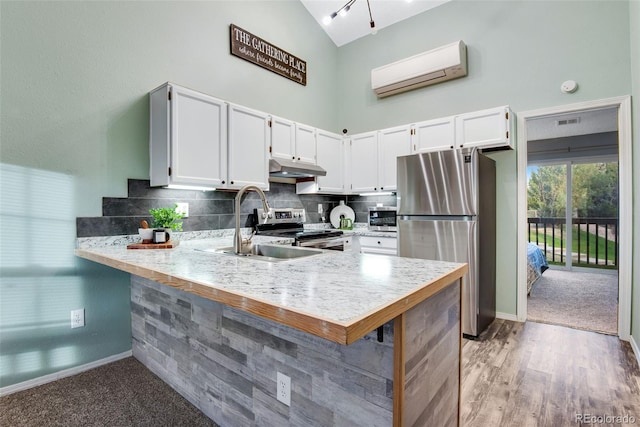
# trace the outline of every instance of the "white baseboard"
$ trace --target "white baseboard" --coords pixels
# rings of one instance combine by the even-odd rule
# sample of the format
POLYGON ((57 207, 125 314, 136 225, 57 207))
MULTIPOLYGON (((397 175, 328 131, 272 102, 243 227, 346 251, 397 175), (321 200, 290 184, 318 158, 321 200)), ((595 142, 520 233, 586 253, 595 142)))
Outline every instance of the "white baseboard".
POLYGON ((517 316, 513 314, 500 312, 495 312, 496 318, 506 320, 517 322, 518 322, 518 320, 517 316))
POLYGON ((101 359, 93 362, 67 369, 23 382, 0 388, 0 397, 31 388, 58 380, 59 379, 71 376, 110 363, 132 356, 132 351, 128 349, 128 351, 101 359))
POLYGON ((640 366, 640 348, 632 335, 630 337, 629 343, 630 342, 632 348, 638 363, 640 366))

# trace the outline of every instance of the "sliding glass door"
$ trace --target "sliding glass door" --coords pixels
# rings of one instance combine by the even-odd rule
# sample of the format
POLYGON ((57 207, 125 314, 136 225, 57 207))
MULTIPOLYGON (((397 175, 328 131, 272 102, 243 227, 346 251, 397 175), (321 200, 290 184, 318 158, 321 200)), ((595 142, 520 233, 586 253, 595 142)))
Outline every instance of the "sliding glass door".
POLYGON ((534 165, 528 166, 528 241, 538 245, 544 252, 549 263, 560 268, 570 269, 574 267, 617 269, 618 219, 618 162, 580 162, 569 161, 561 163, 534 165))

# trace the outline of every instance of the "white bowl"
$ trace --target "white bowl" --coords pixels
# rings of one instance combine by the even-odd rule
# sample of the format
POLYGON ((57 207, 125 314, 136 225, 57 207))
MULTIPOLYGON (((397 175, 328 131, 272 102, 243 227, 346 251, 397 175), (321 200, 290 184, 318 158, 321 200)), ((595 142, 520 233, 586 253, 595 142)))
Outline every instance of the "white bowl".
POLYGON ((153 238, 153 229, 149 228, 139 228, 138 230, 139 234, 143 241, 143 243, 151 243, 153 238))

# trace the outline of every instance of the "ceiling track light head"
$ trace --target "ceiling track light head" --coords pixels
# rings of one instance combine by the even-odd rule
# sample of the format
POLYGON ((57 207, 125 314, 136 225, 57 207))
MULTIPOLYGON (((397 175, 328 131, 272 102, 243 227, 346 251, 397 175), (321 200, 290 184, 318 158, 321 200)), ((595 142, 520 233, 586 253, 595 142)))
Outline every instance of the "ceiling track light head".
MULTIPOLYGON (((331 15, 327 16, 322 20, 325 25, 329 25, 336 16, 339 15, 343 17, 347 15, 351 7, 355 2, 357 0, 349 0, 340 8, 336 11, 331 13, 331 15)), ((366 0, 370 19, 371 34, 376 34, 377 30, 375 26, 375 23, 372 17, 370 5, 369 0, 366 0)))

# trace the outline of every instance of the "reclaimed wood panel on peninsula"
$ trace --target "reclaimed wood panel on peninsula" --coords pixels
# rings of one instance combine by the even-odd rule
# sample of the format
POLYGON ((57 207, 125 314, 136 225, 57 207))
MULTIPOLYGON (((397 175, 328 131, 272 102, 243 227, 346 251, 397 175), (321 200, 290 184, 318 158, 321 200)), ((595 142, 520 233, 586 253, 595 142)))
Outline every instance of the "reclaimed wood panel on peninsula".
POLYGON ((221 426, 255 425, 356 426, 456 426, 459 418, 460 280, 383 326, 383 341, 379 342, 374 331, 348 346, 332 343, 281 324, 133 275, 131 285, 133 353, 136 358, 221 426), (276 399, 276 379, 278 371, 292 378, 291 406, 284 405, 276 399))

